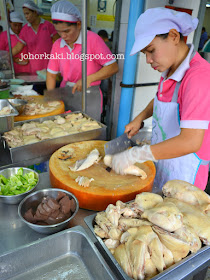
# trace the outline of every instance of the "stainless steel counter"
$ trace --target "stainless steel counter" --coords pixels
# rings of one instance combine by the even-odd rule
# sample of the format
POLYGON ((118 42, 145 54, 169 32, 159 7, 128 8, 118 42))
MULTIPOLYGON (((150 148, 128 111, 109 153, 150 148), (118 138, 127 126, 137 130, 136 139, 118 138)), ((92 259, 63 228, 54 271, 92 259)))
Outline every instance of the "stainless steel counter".
MULTIPOLYGON (((0 234, 1 238, 0 239, 0 255, 8 251, 32 242, 47 236, 48 235, 38 233, 34 231, 22 222, 18 215, 18 205, 11 205, 0 203, 0 234)), ((80 208, 73 221, 70 222, 68 227, 72 227, 78 225, 82 225, 88 233, 89 230, 84 222, 84 217, 96 213, 93 211, 85 210, 80 208)), ((36 190, 51 187, 49 177, 49 173, 40 173, 40 181, 38 186, 36 190)))

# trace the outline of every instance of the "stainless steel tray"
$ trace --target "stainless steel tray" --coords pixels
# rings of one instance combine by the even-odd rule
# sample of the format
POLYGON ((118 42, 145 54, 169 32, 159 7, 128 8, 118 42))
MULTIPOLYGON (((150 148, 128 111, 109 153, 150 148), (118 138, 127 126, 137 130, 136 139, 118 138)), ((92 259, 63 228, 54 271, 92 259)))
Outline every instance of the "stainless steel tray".
MULTIPOLYGON (((200 249, 197 253, 191 254, 187 257, 152 278, 150 280, 178 280, 176 279, 183 280, 190 279, 196 274, 200 271, 206 268, 210 265, 210 246, 205 246, 200 249)), ((101 238, 95 235, 94 231, 95 219, 96 213, 85 218, 84 220, 87 225, 92 233, 98 241, 101 247, 101 250, 98 248, 101 251, 105 252, 107 256, 118 271, 123 279, 128 280, 132 279, 125 273, 119 264, 110 252, 106 246, 101 238)))
POLYGON ((14 116, 17 116, 19 114, 17 110, 9 103, 7 99, 0 99, 0 110, 7 106, 11 108, 11 113, 6 115, 0 115, 0 133, 2 133, 9 130, 13 129, 14 125, 14 116))
POLYGON ((18 248, 12 251, 10 251, 0 256, 0 279, 3 280, 9 279, 18 280, 26 280, 30 279, 37 280, 50 280, 54 279, 59 280, 69 280, 67 279, 76 280, 93 280, 104 279, 108 280, 113 279, 117 279, 104 260, 95 246, 93 242, 81 226, 76 226, 76 227, 69 229, 63 231, 18 248))
MULTIPOLYGON (((4 149, 9 151, 12 163, 18 162, 21 158, 21 161, 32 159, 44 156, 50 156, 58 149, 63 146, 74 142, 90 140, 106 140, 106 126, 103 124, 97 121, 100 124, 101 128, 93 130, 81 132, 65 136, 40 141, 36 143, 29 144, 22 146, 13 148, 9 147, 4 139, 3 140, 4 149)), ((42 122, 48 120, 54 120, 56 116, 51 116, 30 120, 18 122, 15 122, 14 126, 18 126, 30 122, 42 122)), ((81 113, 80 111, 70 113, 62 114, 60 116, 65 117, 67 115, 75 113, 81 113)), ((82 112, 83 116, 94 120, 94 119, 83 113, 82 112)))

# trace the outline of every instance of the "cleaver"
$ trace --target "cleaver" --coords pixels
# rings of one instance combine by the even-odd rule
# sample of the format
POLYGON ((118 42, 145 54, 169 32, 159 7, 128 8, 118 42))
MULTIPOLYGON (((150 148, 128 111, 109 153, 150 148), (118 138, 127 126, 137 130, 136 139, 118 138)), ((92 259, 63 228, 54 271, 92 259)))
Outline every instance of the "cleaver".
MULTIPOLYGON (((109 141, 104 145, 105 155, 111 155, 122 152, 130 147, 137 145, 137 144, 130 139, 128 138, 127 133, 125 133, 120 136, 110 141, 109 141)), ((140 129, 144 127, 144 122, 142 122, 140 129)))

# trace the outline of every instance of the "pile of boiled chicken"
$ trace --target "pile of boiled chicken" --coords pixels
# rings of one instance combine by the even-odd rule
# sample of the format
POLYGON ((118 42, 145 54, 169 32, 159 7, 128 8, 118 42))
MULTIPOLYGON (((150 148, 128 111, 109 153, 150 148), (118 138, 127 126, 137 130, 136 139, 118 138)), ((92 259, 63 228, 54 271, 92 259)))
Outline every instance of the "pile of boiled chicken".
POLYGON ((164 198, 157 194, 151 193, 144 193, 138 194, 133 202, 127 203, 117 201, 115 206, 110 203, 104 212, 99 212, 96 216, 94 230, 96 235, 102 238, 105 244, 128 276, 134 279, 150 279, 167 268, 183 259, 190 253, 195 253, 200 249, 202 245, 210 245, 210 197, 207 193, 184 181, 178 180, 170 180, 162 188, 164 198))
POLYGON ((3 107, 0 111, 0 115, 7 115, 11 114, 11 110, 12 111, 10 107, 8 106, 3 107))
POLYGON ((16 126, 14 129, 4 133, 3 136, 9 146, 13 148, 28 144, 35 143, 43 140, 55 138, 86 131, 101 128, 97 121, 91 119, 86 117, 81 113, 70 113, 63 117, 60 115, 54 117, 54 119, 48 120, 41 122, 36 122, 32 121, 30 122, 26 122, 20 126, 16 126))

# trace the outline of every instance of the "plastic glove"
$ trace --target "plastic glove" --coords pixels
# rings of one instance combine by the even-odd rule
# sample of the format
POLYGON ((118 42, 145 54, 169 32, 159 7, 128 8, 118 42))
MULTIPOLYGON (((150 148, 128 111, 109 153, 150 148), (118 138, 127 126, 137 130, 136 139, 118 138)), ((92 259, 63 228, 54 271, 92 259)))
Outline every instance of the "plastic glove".
POLYGON ((136 163, 142 163, 149 160, 156 162, 156 161, 151 151, 150 146, 151 145, 145 145, 141 147, 134 147, 123 152, 113 155, 111 165, 113 170, 117 173, 123 175, 125 174, 124 171, 127 168, 131 165, 135 164, 136 163))

